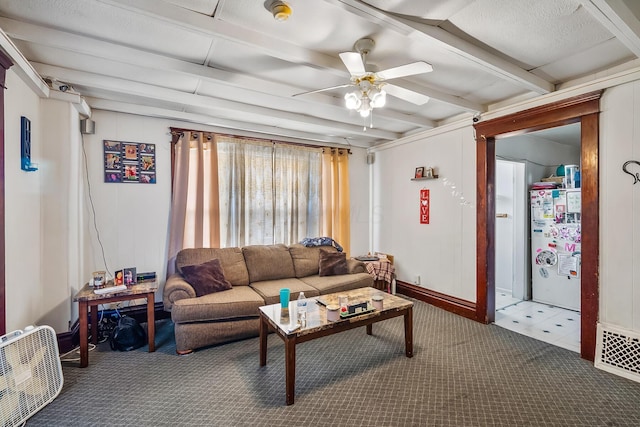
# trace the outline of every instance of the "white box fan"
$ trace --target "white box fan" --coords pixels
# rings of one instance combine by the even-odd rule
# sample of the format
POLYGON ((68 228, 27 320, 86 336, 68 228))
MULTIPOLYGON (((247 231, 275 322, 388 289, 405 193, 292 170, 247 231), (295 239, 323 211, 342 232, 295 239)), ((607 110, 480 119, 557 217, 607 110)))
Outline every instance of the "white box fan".
POLYGON ((21 425, 29 418, 57 397, 63 387, 63 376, 55 331, 50 326, 29 326, 23 331, 19 330, 0 337, 0 426, 16 426, 21 425))

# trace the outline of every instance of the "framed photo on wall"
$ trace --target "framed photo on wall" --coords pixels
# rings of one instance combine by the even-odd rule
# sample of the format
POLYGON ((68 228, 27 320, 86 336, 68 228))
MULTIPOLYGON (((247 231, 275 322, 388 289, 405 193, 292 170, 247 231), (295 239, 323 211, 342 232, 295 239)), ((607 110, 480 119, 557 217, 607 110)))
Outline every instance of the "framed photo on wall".
POLYGON ((155 144, 151 144, 108 140, 103 140, 104 160, 104 183, 131 183, 156 184, 156 161, 155 144))
POLYGON ((414 178, 423 178, 425 170, 425 168, 423 167, 418 167, 415 169, 415 173, 414 178))

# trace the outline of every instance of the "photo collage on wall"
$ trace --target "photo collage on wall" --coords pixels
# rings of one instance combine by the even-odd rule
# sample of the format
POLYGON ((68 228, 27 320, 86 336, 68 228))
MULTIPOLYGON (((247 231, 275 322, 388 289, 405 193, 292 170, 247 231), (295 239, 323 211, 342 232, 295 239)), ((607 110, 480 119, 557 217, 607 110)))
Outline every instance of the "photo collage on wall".
POLYGON ((155 144, 151 144, 119 141, 104 140, 104 163, 105 183, 133 183, 156 184, 156 169, 155 144))

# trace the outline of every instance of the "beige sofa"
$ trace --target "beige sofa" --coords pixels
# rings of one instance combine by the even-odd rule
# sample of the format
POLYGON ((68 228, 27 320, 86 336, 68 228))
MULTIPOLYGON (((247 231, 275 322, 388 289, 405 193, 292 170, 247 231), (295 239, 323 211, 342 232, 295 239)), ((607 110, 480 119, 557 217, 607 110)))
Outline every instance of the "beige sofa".
POLYGON ((258 307, 279 302, 279 289, 287 288, 291 289, 291 299, 296 299, 301 291, 310 297, 373 285, 373 278, 367 273, 363 262, 347 259, 348 274, 319 277, 320 250, 336 252, 334 247, 307 247, 297 244, 290 246, 279 244, 224 248, 193 248, 180 250, 176 258, 176 273, 167 279, 163 292, 164 310, 170 311, 175 327, 176 351, 181 354, 189 353, 197 348, 258 335, 259 329, 258 307), (226 279, 232 284, 231 289, 220 291, 197 297, 194 289, 181 275, 184 266, 201 264, 218 258, 226 279))

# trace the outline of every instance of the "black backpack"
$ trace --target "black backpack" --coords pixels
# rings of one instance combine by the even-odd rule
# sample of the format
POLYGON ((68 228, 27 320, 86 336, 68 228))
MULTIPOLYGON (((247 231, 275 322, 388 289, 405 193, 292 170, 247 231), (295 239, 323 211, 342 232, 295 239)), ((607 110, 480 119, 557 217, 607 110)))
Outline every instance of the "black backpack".
POLYGON ((111 350, 128 351, 136 349, 145 345, 147 341, 147 339, 145 331, 135 319, 127 316, 123 316, 118 319, 117 324, 111 333, 109 339, 111 350))

